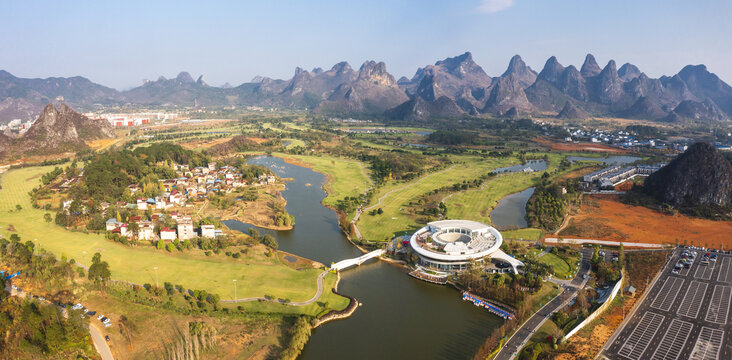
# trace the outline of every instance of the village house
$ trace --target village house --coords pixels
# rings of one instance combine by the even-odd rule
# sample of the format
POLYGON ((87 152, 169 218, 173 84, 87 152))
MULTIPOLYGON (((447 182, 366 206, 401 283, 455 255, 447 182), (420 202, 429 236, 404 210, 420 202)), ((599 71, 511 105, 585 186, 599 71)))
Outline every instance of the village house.
POLYGON ((214 225, 202 225, 200 226, 201 232, 201 237, 208 238, 215 238, 216 236, 216 230, 214 225))
POLYGON ((178 237, 181 241, 182 240, 190 239, 196 236, 196 233, 194 232, 193 225, 192 221, 190 217, 182 217, 177 221, 178 237))
POLYGON ((138 224, 139 228, 138 235, 138 239, 143 240, 152 240, 154 235, 154 227, 151 221, 139 221, 138 224))
POLYGON ((136 202, 138 211, 139 210, 146 210, 147 208, 147 200, 141 197, 139 198, 137 198, 136 202))
POLYGON ((120 224, 121 223, 118 223, 116 219, 112 218, 106 221, 106 231, 112 231, 118 228, 120 224))
POLYGON ((160 239, 164 241, 172 241, 176 239, 176 232, 174 229, 170 229, 170 228, 165 227, 160 230, 160 239))

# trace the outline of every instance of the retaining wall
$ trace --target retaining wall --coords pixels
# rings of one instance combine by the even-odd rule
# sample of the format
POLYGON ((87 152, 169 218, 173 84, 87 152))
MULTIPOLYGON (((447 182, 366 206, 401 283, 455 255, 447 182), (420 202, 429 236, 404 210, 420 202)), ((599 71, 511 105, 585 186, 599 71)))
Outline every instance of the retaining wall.
POLYGON ((622 287, 623 280, 624 276, 622 276, 616 283, 613 288, 611 293, 607 300, 596 310, 567 334, 565 335, 565 339, 568 339, 581 329, 592 321, 600 314, 609 307, 615 297, 622 287))

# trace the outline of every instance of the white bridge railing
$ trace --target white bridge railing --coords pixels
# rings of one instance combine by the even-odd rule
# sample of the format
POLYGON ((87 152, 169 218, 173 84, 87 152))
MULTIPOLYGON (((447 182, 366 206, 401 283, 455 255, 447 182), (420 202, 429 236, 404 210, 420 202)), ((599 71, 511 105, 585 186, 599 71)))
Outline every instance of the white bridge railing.
POLYGON ((330 268, 331 270, 340 271, 352 266, 359 265, 368 260, 372 258, 379 257, 384 253, 384 249, 379 249, 368 253, 361 256, 357 258, 343 260, 336 263, 332 264, 330 268))

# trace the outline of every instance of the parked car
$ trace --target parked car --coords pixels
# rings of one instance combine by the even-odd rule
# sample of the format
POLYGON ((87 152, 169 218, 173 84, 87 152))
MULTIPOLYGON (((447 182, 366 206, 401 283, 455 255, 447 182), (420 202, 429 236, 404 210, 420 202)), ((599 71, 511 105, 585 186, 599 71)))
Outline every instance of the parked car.
POLYGON ((97 313, 94 311, 89 311, 87 314, 90 316, 93 316, 97 313))
POLYGON ((110 337, 107 335, 106 334, 105 339, 108 343, 110 341, 110 337))
POLYGON ((109 323, 105 323, 104 326, 107 328, 113 325, 112 324, 110 321, 109 323))
POLYGON ((97 318, 98 320, 102 320, 102 318, 106 317, 102 314, 98 315, 97 318))

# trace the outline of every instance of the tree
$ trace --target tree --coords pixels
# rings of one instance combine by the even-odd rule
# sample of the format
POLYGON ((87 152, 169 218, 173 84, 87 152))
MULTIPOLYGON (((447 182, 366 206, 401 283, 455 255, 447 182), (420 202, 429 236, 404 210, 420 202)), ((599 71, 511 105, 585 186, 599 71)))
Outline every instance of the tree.
POLYGON ((91 280, 100 285, 111 277, 111 272, 109 266, 107 262, 101 260, 101 254, 98 252, 94 254, 92 260, 92 264, 89 268, 88 275, 88 279, 91 280))
POLYGON ((378 208, 377 213, 378 214, 380 215, 383 214, 383 210, 382 208, 378 208))
POLYGON ((22 207, 19 203, 18 205, 17 203, 16 208, 18 211, 22 210, 22 207))
POLYGON ((172 243, 168 243, 166 247, 166 250, 170 252, 171 252, 176 249, 174 244, 172 243))
POLYGON ((133 234, 138 234, 139 230, 140 230, 139 225, 138 223, 133 221, 128 224, 128 231, 132 233, 133 234))
POLYGON ((265 235, 261 238, 261 242, 267 246, 272 247, 270 248, 276 249, 278 248, 278 244, 275 238, 272 236, 268 234, 266 235, 265 235))
POLYGON ((48 223, 52 222, 53 220, 53 219, 50 213, 45 213, 44 216, 44 220, 48 223))
POLYGON ((160 250, 164 249, 164 247, 165 245, 163 240, 158 240, 156 245, 157 249, 161 249, 160 250))
POLYGON ((259 232, 255 229, 253 228, 249 228, 248 231, 248 235, 254 239, 254 240, 258 240, 259 238, 259 232))

